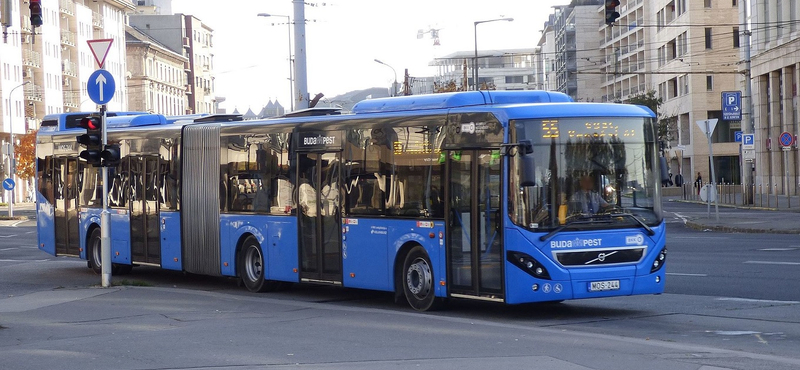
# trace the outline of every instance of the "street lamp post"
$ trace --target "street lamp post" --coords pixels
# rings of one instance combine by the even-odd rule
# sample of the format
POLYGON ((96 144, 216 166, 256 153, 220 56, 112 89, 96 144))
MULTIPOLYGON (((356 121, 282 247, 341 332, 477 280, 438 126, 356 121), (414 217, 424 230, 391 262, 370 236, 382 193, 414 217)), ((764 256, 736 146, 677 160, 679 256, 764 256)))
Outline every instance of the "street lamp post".
POLYGON ((479 90, 478 77, 478 59, 477 36, 477 25, 483 23, 493 22, 498 21, 506 21, 510 22, 515 19, 508 17, 506 18, 500 18, 487 20, 477 21, 474 22, 474 51, 473 74, 473 78, 474 90, 477 91, 479 90))
POLYGON ((279 15, 264 13, 260 13, 256 16, 263 17, 285 17, 287 20, 287 36, 288 46, 289 72, 289 76, 290 96, 289 94, 290 102, 290 110, 294 111, 293 85, 292 56, 291 33, 291 21, 289 15, 279 15))
MULTIPOLYGON (((9 155, 9 178, 13 179, 15 175, 15 168, 16 164, 15 162, 14 139, 13 127, 12 123, 13 111, 11 108, 11 97, 14 91, 19 88, 29 83, 31 81, 26 81, 21 84, 15 87, 10 90, 8 99, 9 103, 8 109, 9 113, 9 132, 10 136, 9 155)), ((14 194, 14 190, 11 190, 8 205, 8 216, 13 217, 14 194)))
POLYGON ((392 69, 392 70, 394 74, 394 81, 392 86, 391 95, 392 97, 396 96, 397 79, 397 75, 395 69, 391 66, 377 59, 373 60, 378 63, 386 66, 392 69))

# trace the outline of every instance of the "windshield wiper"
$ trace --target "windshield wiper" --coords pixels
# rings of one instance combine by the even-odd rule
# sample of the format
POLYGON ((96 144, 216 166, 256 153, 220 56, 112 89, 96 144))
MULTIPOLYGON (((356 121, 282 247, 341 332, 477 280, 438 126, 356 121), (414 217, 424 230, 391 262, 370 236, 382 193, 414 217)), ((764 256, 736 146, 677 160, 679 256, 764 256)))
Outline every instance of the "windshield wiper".
MULTIPOLYGON (((576 216, 576 219, 569 221, 562 225, 554 229, 548 233, 544 235, 539 238, 540 241, 544 241, 567 228, 577 225, 592 224, 597 223, 595 216, 589 215, 582 215, 580 216, 576 216)), ((604 220, 600 223, 610 223, 610 220, 604 220)))
POLYGON ((621 217, 632 219, 651 236, 655 235, 655 231, 643 221, 631 213, 611 213, 607 214, 583 215, 575 216, 575 219, 567 222, 539 238, 540 241, 544 241, 567 228, 577 225, 603 223, 610 223, 612 218, 621 217))
POLYGON ((632 219, 637 223, 644 229, 647 231, 648 235, 652 236, 655 235, 655 231, 644 222, 633 214, 629 213, 614 213, 612 214, 608 214, 609 217, 623 217, 632 219))

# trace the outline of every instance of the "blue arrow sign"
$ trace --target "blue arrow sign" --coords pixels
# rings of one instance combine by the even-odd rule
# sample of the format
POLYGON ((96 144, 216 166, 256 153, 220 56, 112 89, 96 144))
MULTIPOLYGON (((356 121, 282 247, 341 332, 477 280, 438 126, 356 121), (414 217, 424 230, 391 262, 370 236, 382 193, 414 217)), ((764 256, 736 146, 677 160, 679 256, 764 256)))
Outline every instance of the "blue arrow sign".
POLYGON ((6 178, 2 183, 3 184, 3 188, 9 191, 13 190, 15 186, 15 184, 14 180, 10 178, 6 178))
POLYGON ((98 69, 90 75, 87 84, 87 91, 89 96, 92 101, 99 105, 103 105, 109 102, 113 98, 115 90, 115 81, 112 75, 107 71, 103 69, 98 69))
POLYGON ((741 105, 741 91, 727 91, 722 93, 722 111, 723 115, 722 119, 732 121, 742 120, 741 105))

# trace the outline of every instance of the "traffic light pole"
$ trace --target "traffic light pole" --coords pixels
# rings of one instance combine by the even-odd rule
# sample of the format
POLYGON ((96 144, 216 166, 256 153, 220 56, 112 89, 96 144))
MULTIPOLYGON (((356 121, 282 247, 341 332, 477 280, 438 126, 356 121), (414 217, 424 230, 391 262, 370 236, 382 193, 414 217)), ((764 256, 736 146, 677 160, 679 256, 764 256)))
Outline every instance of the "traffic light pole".
MULTIPOLYGON (((105 165, 101 167, 102 175, 102 192, 101 233, 101 265, 102 287, 108 287, 111 285, 111 261, 110 238, 110 214, 108 210, 108 169, 105 165)), ((107 144, 107 140, 106 105, 101 105, 102 142, 104 148, 107 144)))

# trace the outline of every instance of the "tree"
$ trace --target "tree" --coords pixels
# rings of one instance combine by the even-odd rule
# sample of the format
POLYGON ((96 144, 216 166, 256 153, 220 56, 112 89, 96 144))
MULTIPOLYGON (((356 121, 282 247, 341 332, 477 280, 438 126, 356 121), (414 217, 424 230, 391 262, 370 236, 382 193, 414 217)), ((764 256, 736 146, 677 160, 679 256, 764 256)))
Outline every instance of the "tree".
POLYGON ((673 117, 666 117, 662 114, 659 113, 659 109, 663 102, 663 101, 660 97, 656 97, 656 93, 653 89, 644 93, 638 94, 630 98, 626 103, 645 106, 651 109, 656 114, 657 126, 657 139, 661 145, 662 150, 666 147, 667 143, 676 139, 677 129, 677 120, 673 117))
POLYGON ((16 173, 19 178, 28 180, 34 177, 35 173, 36 154, 35 154, 37 130, 21 135, 17 136, 18 142, 15 146, 16 168, 16 173))

